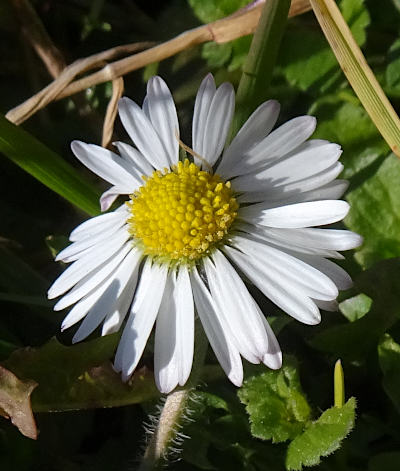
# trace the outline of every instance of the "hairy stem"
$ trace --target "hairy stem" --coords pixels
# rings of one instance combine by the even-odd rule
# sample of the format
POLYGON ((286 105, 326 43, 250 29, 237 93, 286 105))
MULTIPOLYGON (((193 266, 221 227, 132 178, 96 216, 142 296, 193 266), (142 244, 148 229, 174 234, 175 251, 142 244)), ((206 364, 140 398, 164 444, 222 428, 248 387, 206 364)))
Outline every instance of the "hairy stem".
POLYGON ((195 353, 191 376, 185 386, 175 390, 167 396, 158 419, 157 425, 147 445, 138 471, 147 471, 159 469, 159 467, 167 457, 172 444, 176 441, 184 420, 188 415, 188 405, 199 379, 208 345, 208 342, 200 322, 196 322, 196 330, 195 353))

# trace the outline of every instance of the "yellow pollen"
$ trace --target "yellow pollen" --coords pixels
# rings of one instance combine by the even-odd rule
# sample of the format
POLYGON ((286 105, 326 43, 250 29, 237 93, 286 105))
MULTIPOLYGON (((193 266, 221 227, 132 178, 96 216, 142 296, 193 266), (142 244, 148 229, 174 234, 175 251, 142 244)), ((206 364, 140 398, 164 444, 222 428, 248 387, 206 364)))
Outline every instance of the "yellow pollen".
POLYGON ((128 204, 131 214, 128 220, 130 231, 134 238, 141 243, 146 254, 173 260, 189 261, 198 259, 203 256, 209 254, 211 249, 224 238, 237 215, 238 205, 232 191, 230 182, 223 182, 219 176, 202 170, 187 159, 183 162, 179 162, 169 170, 164 169, 164 173, 156 171, 149 177, 144 178, 144 185, 131 195, 128 204))

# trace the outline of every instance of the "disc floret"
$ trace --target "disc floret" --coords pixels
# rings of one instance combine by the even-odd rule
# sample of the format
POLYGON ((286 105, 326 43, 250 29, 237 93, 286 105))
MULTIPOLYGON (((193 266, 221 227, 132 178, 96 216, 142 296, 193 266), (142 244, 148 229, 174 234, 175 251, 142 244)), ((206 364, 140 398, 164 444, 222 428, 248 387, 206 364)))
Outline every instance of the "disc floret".
POLYGON ((143 177, 145 184, 132 194, 127 204, 131 214, 128 220, 130 231, 135 240, 139 242, 146 254, 165 258, 172 261, 185 260, 196 260, 210 253, 212 249, 226 237, 231 226, 237 215, 238 205, 232 191, 230 182, 225 182, 216 174, 212 174, 200 169, 201 168, 187 159, 162 172, 158 170, 148 177, 143 177))

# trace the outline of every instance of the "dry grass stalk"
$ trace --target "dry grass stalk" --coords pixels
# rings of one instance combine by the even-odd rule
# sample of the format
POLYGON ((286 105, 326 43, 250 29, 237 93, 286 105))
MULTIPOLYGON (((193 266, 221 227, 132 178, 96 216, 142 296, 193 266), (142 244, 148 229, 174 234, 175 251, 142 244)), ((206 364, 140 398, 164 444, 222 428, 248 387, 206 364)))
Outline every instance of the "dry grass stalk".
POLYGON ((124 89, 124 82, 122 77, 113 80, 112 83, 113 90, 112 92, 112 96, 108 104, 104 121, 103 127, 102 142, 102 146, 106 148, 108 147, 112 139, 115 119, 116 119, 118 107, 118 101, 122 96, 124 89))
POLYGON ((62 71, 66 66, 63 56, 56 46, 55 46, 43 25, 38 15, 28 0, 11 0, 11 2, 21 27, 21 31, 29 43, 43 62, 47 69, 50 75, 54 78, 58 77, 62 71))
MULTIPOLYGON (((132 54, 138 50, 149 46, 149 43, 140 43, 121 46, 78 60, 66 68, 56 80, 20 105, 9 111, 5 117, 16 124, 20 124, 52 101, 69 96, 95 85, 116 79, 149 64, 163 60, 196 45, 211 41, 223 43, 254 32, 260 16, 264 0, 255 2, 227 17, 185 32, 170 40, 146 50, 108 64, 98 71, 80 79, 73 81, 77 76, 100 66, 104 63, 124 53, 132 54)), ((309 0, 292 0, 289 16, 300 14, 311 9, 309 0)))
POLYGON ((108 61, 125 53, 131 53, 155 43, 144 42, 118 46, 94 55, 76 61, 69 66, 65 68, 58 78, 36 94, 15 108, 9 111, 6 115, 7 119, 16 124, 20 124, 55 99, 65 87, 73 81, 76 76, 85 72, 101 66, 108 61))

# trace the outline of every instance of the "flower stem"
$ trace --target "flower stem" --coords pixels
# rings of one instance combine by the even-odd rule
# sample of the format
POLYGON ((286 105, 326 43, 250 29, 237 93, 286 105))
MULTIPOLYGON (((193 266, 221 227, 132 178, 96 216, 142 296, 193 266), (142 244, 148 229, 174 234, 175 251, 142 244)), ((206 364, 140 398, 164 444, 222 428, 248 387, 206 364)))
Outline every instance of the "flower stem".
POLYGON ((149 471, 158 469, 167 457, 171 447, 178 437, 183 438, 179 431, 185 418, 188 416, 188 405, 199 379, 208 345, 207 339, 200 322, 196 322, 196 332, 194 360, 191 375, 185 386, 174 390, 167 396, 159 416, 156 428, 153 433, 146 447, 139 469, 139 471, 149 471))
POLYGON ((265 101, 268 97, 268 89, 271 79, 285 25, 288 15, 290 4, 290 0, 269 0, 266 1, 245 62, 236 97, 236 111, 231 129, 231 138, 236 134, 242 125, 259 104, 265 101))

